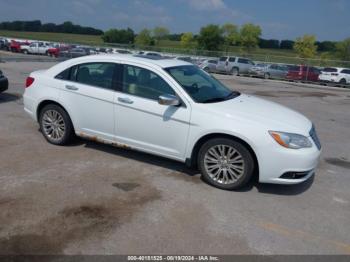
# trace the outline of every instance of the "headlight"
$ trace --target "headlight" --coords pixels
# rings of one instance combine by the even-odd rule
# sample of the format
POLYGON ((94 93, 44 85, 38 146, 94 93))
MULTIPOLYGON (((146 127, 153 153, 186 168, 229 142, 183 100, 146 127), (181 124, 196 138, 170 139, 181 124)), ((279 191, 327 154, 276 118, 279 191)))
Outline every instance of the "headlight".
POLYGON ((312 144, 308 138, 302 135, 290 133, 281 132, 273 131, 269 131, 269 133, 274 139, 277 143, 284 147, 294 149, 307 148, 312 147, 312 144))

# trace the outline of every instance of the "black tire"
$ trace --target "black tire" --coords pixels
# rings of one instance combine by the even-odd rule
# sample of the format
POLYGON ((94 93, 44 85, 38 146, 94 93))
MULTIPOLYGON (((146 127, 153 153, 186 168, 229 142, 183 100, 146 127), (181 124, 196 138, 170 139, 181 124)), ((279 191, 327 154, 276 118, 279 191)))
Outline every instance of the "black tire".
POLYGON ((230 71, 230 74, 233 76, 238 76, 239 74, 239 69, 237 67, 233 67, 230 71))
POLYGON ((235 140, 226 138, 215 138, 209 140, 202 145, 199 151, 198 158, 197 160, 199 169, 202 175, 203 180, 215 187, 226 190, 233 190, 241 188, 245 185, 251 180, 255 166, 254 158, 246 146, 239 142, 235 140), (227 184, 221 183, 212 179, 207 170, 205 166, 205 156, 210 149, 219 145, 223 145, 231 147, 235 149, 241 156, 243 160, 244 166, 242 174, 238 178, 235 182, 227 184))
POLYGON ((45 106, 44 106, 40 112, 39 117, 39 121, 40 129, 43 135, 48 142, 55 145, 67 145, 74 137, 74 128, 70 118, 67 112, 61 107, 55 104, 49 104, 45 106), (62 116, 65 128, 64 133, 62 137, 58 139, 54 139, 50 137, 49 136, 45 131, 43 118, 46 112, 48 112, 49 111, 55 111, 62 116))
POLYGON ((268 73, 264 73, 264 79, 270 79, 270 74, 268 73))
POLYGON ((341 85, 346 85, 346 78, 345 80, 344 78, 340 80, 339 83, 341 85))
POLYGON ((23 50, 24 55, 25 54, 28 54, 28 50, 24 49, 26 50, 23 50))
POLYGON ((210 71, 209 67, 204 67, 206 68, 202 69, 208 73, 210 73, 210 71))

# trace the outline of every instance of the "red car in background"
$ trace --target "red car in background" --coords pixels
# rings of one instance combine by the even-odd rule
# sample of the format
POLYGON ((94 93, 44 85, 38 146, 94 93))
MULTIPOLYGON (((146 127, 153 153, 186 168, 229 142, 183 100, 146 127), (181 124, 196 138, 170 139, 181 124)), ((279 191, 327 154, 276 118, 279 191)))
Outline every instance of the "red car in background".
POLYGON ((58 47, 52 47, 54 48, 49 48, 47 51, 48 55, 54 57, 58 57, 60 50, 58 47))
POLYGON ((11 40, 10 46, 10 50, 11 52, 15 52, 20 53, 21 51, 21 45, 30 45, 30 43, 28 42, 21 42, 13 40, 11 40))
POLYGON ((310 81, 317 82, 321 73, 320 70, 314 67, 313 67, 302 65, 298 66, 289 66, 289 68, 288 72, 286 76, 286 79, 290 80, 305 81, 310 81))
POLYGON ((70 49, 70 46, 66 45, 57 45, 53 47, 49 49, 48 48, 48 52, 47 50, 49 56, 56 57, 56 59, 59 55, 61 51, 65 51, 70 49))

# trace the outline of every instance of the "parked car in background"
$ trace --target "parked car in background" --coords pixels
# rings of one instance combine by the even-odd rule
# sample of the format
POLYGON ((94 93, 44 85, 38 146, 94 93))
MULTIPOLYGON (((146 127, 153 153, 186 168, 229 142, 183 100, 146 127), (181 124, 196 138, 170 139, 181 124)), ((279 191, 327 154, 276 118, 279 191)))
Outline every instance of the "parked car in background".
POLYGON ((41 42, 34 42, 28 45, 21 45, 20 49, 22 53, 27 54, 33 54, 48 55, 48 50, 53 47, 47 43, 41 42))
POLYGON ((113 53, 124 54, 131 54, 133 53, 129 51, 124 49, 113 49, 113 53))
POLYGON ((48 49, 47 52, 48 55, 54 57, 58 57, 60 52, 60 48, 58 47, 52 47, 48 49))
POLYGON ((7 39, 3 38, 0 38, 0 50, 3 50, 10 51, 10 43, 7 39))
POLYGON ((288 72, 286 76, 286 79, 296 81, 309 81, 316 82, 319 80, 320 70, 315 67, 305 66, 306 65, 301 65, 299 66, 290 66, 288 72))
POLYGON ((192 57, 186 56, 178 56, 174 58, 174 59, 187 62, 194 64, 196 64, 196 62, 192 57))
POLYGON ((209 73, 213 73, 217 72, 216 68, 218 63, 218 60, 212 59, 209 59, 205 60, 201 63, 199 65, 200 68, 209 73))
POLYGON ((319 75, 319 79, 321 82, 330 83, 338 83, 343 85, 348 84, 350 83, 350 69, 344 68, 327 67, 322 70, 321 69, 321 74, 319 75))
POLYGON ((249 59, 240 57, 222 56, 224 57, 220 57, 220 58, 217 65, 216 70, 221 73, 229 74, 233 75, 248 74, 251 67, 254 66, 254 62, 249 59))
POLYGON ((21 46, 24 45, 28 45, 31 43, 27 42, 20 42, 15 40, 11 40, 10 44, 9 48, 10 46, 10 51, 13 52, 20 53, 21 51, 21 46))
POLYGON ((179 161, 191 166, 198 166, 204 180, 216 187, 228 190, 240 188, 249 182, 256 172, 260 183, 295 184, 300 183, 312 177, 318 164, 321 148, 314 126, 311 121, 304 116, 283 106, 249 95, 242 94, 229 88, 196 66, 187 62, 173 59, 153 59, 148 56, 99 55, 82 57, 60 63, 49 69, 34 72, 27 78, 25 91, 23 97, 25 111, 40 125, 40 130, 47 141, 55 145, 66 145, 75 135, 120 147, 134 149, 179 161))
POLYGON ((289 69, 288 66, 284 65, 276 64, 269 64, 261 63, 254 66, 249 69, 249 75, 260 77, 262 77, 266 79, 271 79, 269 78, 276 79, 285 79, 289 69))
POLYGON ((90 50, 85 48, 71 48, 73 49, 66 50, 59 53, 59 57, 72 58, 80 57, 83 56, 90 55, 90 50))
POLYGON ((0 69, 0 93, 3 92, 8 89, 8 80, 4 75, 2 71, 0 69))
POLYGON ((147 56, 160 58, 163 56, 159 53, 153 52, 147 52, 142 55, 145 55, 147 56))

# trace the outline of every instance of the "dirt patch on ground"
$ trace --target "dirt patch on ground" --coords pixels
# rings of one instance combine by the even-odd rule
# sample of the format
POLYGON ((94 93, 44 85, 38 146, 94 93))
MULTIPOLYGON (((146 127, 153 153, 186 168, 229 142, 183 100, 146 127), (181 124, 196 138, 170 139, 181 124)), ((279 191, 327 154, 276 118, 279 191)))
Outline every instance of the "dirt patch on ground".
POLYGON ((166 174, 167 177, 170 177, 187 182, 189 182, 197 184, 203 184, 203 182, 200 177, 200 175, 195 175, 198 174, 198 171, 192 170, 185 170, 182 172, 176 172, 178 171, 171 172, 166 174))
POLYGON ((326 158, 325 161, 330 164, 333 165, 345 168, 350 169, 350 161, 349 161, 344 158, 326 158))
MULTIPOLYGON (((82 203, 76 206, 67 207, 48 218, 42 220, 38 223, 34 225, 18 226, 10 231, 14 234, 0 238, 0 255, 40 254, 62 254, 69 243, 86 239, 101 237, 109 232, 114 228, 116 228, 125 223, 146 204, 161 198, 160 192, 154 188, 148 186, 140 185, 131 192, 116 194, 114 198, 90 202, 82 203)), ((6 218, 14 218, 8 214, 3 216, 0 213, 0 219, 2 223, 6 223, 6 218)), ((10 207, 11 199, 3 199, 0 203, 7 203, 7 211, 10 207)))
POLYGON ((135 183, 114 183, 113 186, 117 188, 127 192, 130 191, 131 191, 140 186, 139 184, 135 183))

